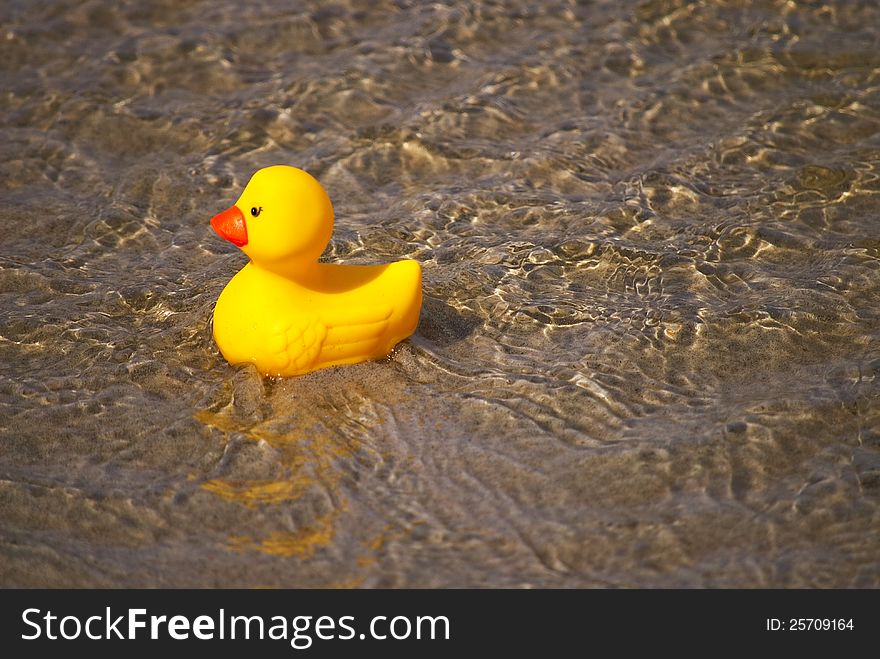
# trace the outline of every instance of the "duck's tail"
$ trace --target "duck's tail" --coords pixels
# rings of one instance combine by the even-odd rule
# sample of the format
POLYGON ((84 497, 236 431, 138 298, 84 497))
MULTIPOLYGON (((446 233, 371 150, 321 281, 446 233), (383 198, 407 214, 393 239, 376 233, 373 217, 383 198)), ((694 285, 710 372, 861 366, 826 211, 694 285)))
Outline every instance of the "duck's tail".
POLYGON ((407 259, 390 264, 386 274, 389 294, 393 302, 394 310, 389 321, 389 339, 386 351, 390 352, 394 345, 414 333, 418 325, 422 301, 422 277, 420 264, 416 260, 407 259))

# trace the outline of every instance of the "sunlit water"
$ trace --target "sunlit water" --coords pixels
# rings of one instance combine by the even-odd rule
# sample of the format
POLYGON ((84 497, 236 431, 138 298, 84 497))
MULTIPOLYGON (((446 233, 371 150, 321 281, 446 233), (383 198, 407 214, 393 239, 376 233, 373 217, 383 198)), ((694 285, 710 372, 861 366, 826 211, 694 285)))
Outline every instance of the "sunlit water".
POLYGON ((880 202, 880 7, 874 2, 369 2, 11 2, 0 6, 0 580, 3 586, 880 586, 880 202), (411 256, 423 265, 425 300, 419 330, 387 360, 277 382, 225 364, 211 337, 212 304, 246 257, 210 231, 209 218, 233 202, 255 169, 279 162, 306 168, 323 182, 336 206, 336 229, 326 260, 368 264, 411 256))

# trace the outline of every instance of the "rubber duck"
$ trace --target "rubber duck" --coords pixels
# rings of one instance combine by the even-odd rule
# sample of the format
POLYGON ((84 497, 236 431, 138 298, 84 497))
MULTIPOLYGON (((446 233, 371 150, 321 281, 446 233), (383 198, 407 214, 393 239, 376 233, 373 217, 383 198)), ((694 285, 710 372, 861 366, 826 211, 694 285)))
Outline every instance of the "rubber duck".
POLYGON ((413 333, 418 323, 422 299, 420 264, 410 259, 382 265, 343 265, 317 262, 332 236, 334 215, 331 201, 321 184, 307 172, 291 166, 278 165, 260 169, 255 173, 234 205, 211 219, 211 226, 220 236, 238 246, 251 260, 228 283, 215 304, 212 334, 224 358, 232 364, 252 362, 263 375, 284 377, 302 375, 321 368, 383 358, 390 354, 395 345, 413 333))

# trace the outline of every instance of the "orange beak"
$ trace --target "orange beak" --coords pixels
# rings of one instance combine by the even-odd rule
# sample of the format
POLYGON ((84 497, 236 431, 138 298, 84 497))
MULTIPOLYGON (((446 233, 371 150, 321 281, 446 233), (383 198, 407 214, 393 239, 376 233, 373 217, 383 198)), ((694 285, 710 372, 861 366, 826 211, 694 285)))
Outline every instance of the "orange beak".
POLYGON ((241 211, 235 205, 212 218, 211 225, 217 234, 239 247, 246 245, 248 241, 247 229, 244 217, 241 211))

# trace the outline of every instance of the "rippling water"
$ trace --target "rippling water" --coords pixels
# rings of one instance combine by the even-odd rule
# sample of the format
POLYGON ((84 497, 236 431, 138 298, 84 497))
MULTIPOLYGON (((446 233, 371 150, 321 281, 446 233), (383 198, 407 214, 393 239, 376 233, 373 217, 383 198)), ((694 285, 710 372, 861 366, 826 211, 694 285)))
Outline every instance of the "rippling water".
POLYGON ((880 44, 880 6, 868 1, 416 2, 10 2, 0 6, 0 584, 7 586, 880 586, 880 44), (225 364, 210 336, 212 304, 246 257, 211 231, 208 219, 234 201, 254 170, 278 162, 304 167, 322 181, 334 201, 338 223, 326 260, 365 264, 412 256, 424 265, 425 304, 418 329, 388 360, 276 381, 225 364))

